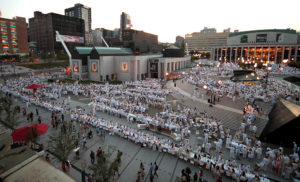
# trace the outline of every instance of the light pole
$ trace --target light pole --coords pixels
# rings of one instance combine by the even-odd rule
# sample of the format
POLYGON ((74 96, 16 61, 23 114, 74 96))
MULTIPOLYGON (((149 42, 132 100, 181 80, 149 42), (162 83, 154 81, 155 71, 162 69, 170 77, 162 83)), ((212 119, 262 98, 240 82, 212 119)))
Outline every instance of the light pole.
POLYGON ((267 90, 268 82, 269 72, 271 71, 272 67, 271 66, 267 66, 267 70, 266 79, 266 83, 265 94, 267 98, 267 90))

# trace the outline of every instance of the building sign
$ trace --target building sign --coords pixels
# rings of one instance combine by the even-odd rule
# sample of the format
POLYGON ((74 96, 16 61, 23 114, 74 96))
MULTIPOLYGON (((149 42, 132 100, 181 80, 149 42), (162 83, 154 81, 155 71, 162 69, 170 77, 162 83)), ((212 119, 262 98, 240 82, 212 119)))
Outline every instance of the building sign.
POLYGON ((153 72, 158 72, 158 63, 150 63, 150 71, 153 72))
POLYGON ((91 61, 91 68, 92 72, 98 72, 98 61, 91 61))
POLYGON ((73 68, 73 72, 78 73, 79 71, 79 61, 73 61, 72 64, 73 68))
POLYGON ((267 42, 267 34, 257 34, 256 37, 256 42, 261 43, 263 43, 267 42))
POLYGON ((124 72, 128 72, 128 64, 125 62, 121 64, 121 70, 124 72))
POLYGON ((242 35, 240 39, 240 42, 243 43, 247 43, 248 41, 248 36, 246 35, 242 35))
POLYGON ((276 35, 276 42, 281 43, 283 42, 283 34, 279 33, 276 35))
MULTIPOLYGON (((61 35, 61 37, 64 42, 79 43, 84 43, 84 37, 74 36, 65 35, 61 35)), ((60 41, 57 35, 56 36, 56 41, 58 42, 60 41)))

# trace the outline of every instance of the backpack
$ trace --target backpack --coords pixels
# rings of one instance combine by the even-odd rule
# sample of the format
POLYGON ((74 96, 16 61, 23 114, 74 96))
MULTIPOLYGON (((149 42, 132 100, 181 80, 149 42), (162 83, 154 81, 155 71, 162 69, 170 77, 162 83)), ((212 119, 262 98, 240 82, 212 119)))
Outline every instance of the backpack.
POLYGON ((158 165, 156 165, 155 168, 155 170, 158 170, 158 165))

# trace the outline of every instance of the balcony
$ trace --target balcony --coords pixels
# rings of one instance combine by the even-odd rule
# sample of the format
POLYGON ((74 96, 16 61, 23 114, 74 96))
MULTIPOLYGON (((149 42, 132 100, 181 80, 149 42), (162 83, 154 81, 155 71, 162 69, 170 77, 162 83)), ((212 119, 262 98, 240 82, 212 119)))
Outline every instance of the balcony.
POLYGON ((2 29, 1 32, 7 32, 7 30, 2 29))
POLYGON ((19 47, 14 47, 11 49, 17 50, 18 48, 19 47))
POLYGON ((12 44, 19 44, 16 42, 12 42, 12 44))
POLYGON ((15 25, 11 25, 11 27, 16 28, 16 26, 15 25))
POLYGON ((2 35, 3 39, 4 38, 8 37, 6 35, 2 35))
POLYGON ((2 44, 8 44, 8 42, 6 41, 2 41, 2 44))
POLYGON ((1 24, 2 27, 6 27, 8 25, 5 24, 1 24))
POLYGON ((11 31, 11 33, 16 33, 16 31, 11 31))

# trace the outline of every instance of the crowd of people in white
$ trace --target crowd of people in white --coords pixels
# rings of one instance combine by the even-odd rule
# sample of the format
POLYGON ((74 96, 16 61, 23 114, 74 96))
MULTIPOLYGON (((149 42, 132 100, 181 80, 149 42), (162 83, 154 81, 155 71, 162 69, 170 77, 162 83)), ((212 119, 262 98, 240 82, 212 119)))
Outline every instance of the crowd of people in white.
MULTIPOLYGON (((224 75, 233 75, 232 71, 237 69, 238 65, 234 63, 223 63, 222 66, 197 66, 191 69, 190 73, 186 75, 188 83, 195 85, 194 95, 200 98, 204 97, 199 90, 204 88, 208 90, 211 95, 212 93, 217 97, 229 97, 234 101, 238 98, 244 98, 245 100, 252 99, 260 99, 266 102, 270 102, 274 103, 278 97, 286 98, 290 98, 291 96, 300 95, 299 91, 292 88, 277 79, 272 78, 268 78, 268 83, 266 86, 263 84, 256 84, 252 85, 246 84, 242 82, 234 82, 228 79, 221 82, 220 78, 224 75)), ((260 71, 256 71, 260 74, 265 76, 267 71, 260 71)), ((295 69, 287 66, 285 68, 287 72, 295 69)), ((277 73, 276 68, 273 73, 277 73)), ((291 73, 296 72, 292 71, 291 73)))
POLYGON ((210 116, 207 112, 203 112, 184 106, 178 106, 174 109, 167 101, 167 95, 171 93, 171 90, 162 88, 161 84, 155 80, 150 80, 131 82, 126 82, 121 85, 80 84, 76 83, 49 83, 45 81, 53 76, 49 74, 32 75, 6 80, 0 87, 3 92, 10 93, 17 97, 19 97, 28 104, 34 104, 38 106, 43 107, 51 111, 67 113, 70 95, 89 97, 93 108, 93 113, 83 113, 76 109, 72 109, 70 112, 71 119, 84 124, 88 124, 98 129, 108 130, 112 134, 116 134, 143 146, 162 152, 167 152, 193 164, 198 164, 203 167, 210 170, 214 173, 219 173, 237 180, 241 180, 258 181, 263 178, 259 169, 266 171, 274 170, 278 174, 282 174, 285 178, 290 178, 291 173, 299 167, 299 156, 297 152, 297 145, 293 154, 289 155, 283 153, 283 148, 275 149, 268 148, 263 156, 264 149, 261 142, 256 137, 256 130, 255 121, 258 111, 254 104, 252 98, 262 96, 264 101, 274 100, 280 95, 291 95, 296 94, 296 91, 290 89, 284 85, 274 82, 268 86, 267 91, 268 94, 266 98, 264 87, 257 85, 250 86, 240 83, 234 83, 230 81, 218 82, 218 76, 228 76, 234 69, 238 69, 238 65, 231 63, 226 63, 215 67, 205 67, 197 66, 193 68, 187 77, 189 83, 202 87, 206 85, 216 93, 233 98, 237 96, 243 97, 249 101, 245 106, 244 111, 244 119, 241 125, 240 131, 233 134, 229 128, 225 128, 220 121, 210 116), (146 125, 148 129, 151 124, 157 128, 163 128, 181 134, 181 142, 172 141, 171 139, 157 137, 154 133, 144 132, 138 129, 131 127, 126 123, 118 123, 99 118, 95 115, 96 109, 119 117, 125 117, 131 124, 135 121, 146 125), (200 131, 203 130, 203 145, 194 146, 190 144, 189 138, 192 128, 196 130, 196 135, 200 135, 200 131), (254 168, 249 165, 244 165, 236 160, 241 157, 258 161, 254 168), (23 88, 31 84, 41 84, 45 85, 34 94, 31 90, 23 88), (158 107, 159 105, 162 111, 151 116, 147 112, 150 107, 158 107), (222 154, 224 148, 230 152, 230 158, 225 159, 222 154), (62 94, 66 96, 61 98, 62 94), (258 162, 263 158, 262 162, 258 162))

